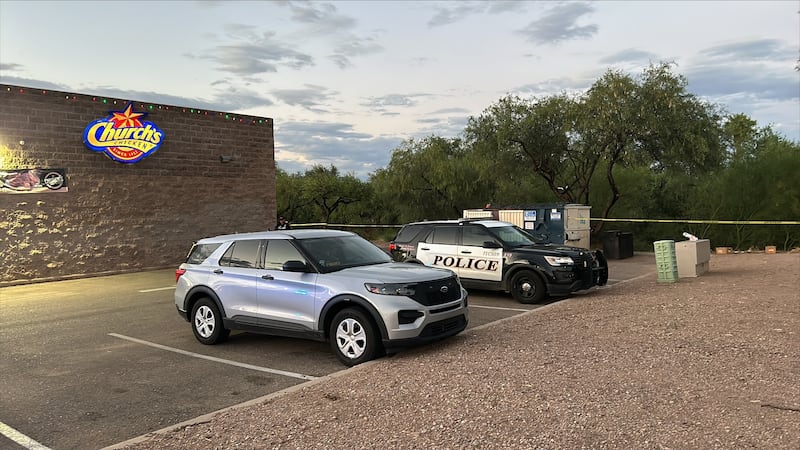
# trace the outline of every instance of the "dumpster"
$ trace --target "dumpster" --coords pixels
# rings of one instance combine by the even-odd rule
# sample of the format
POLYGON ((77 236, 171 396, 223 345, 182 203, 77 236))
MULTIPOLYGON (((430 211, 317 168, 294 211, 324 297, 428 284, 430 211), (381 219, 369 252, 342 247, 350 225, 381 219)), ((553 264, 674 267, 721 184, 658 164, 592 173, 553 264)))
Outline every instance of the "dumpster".
POLYGON ((633 256, 633 233, 617 230, 611 230, 603 233, 602 241, 604 254, 607 259, 621 259, 628 258, 633 256))

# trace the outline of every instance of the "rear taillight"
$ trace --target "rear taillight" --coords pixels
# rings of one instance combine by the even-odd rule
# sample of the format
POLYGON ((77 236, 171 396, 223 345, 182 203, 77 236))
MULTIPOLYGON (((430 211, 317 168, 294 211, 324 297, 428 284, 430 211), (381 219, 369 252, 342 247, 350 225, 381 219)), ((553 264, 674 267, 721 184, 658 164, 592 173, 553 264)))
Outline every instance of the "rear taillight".
POLYGON ((182 268, 178 268, 179 269, 176 269, 175 274, 176 284, 178 280, 186 271, 186 270, 182 268))
POLYGON ((390 252, 393 251, 397 250, 398 248, 397 244, 393 243, 390 243, 388 248, 390 252))

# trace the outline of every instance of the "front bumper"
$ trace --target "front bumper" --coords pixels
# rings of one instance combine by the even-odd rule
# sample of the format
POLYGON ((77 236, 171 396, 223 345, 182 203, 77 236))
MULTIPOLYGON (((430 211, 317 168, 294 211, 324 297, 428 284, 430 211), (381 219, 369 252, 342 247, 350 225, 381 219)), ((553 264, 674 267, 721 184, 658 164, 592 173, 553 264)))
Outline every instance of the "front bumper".
POLYGON ((469 322, 468 293, 462 286, 460 290, 461 295, 455 301, 428 306, 423 305, 407 298, 389 308, 385 302, 380 314, 386 327, 386 334, 381 338, 385 348, 396 348, 413 346, 449 337, 463 331, 469 322), (417 318, 412 321, 400 321, 400 314, 407 316, 409 312, 419 314, 417 318))
POLYGON ((586 266, 579 268, 574 267, 568 270, 561 269, 553 270, 552 274, 552 278, 548 280, 548 290, 549 294, 554 296, 567 295, 577 291, 588 289, 595 286, 602 286, 607 284, 609 274, 607 261, 602 251, 596 250, 591 259, 586 259, 586 266))
POLYGON ((465 329, 468 324, 468 316, 467 313, 430 323, 424 327, 418 336, 410 338, 390 340, 386 339, 382 341, 384 349, 391 351, 425 344, 441 340, 456 335, 465 329))

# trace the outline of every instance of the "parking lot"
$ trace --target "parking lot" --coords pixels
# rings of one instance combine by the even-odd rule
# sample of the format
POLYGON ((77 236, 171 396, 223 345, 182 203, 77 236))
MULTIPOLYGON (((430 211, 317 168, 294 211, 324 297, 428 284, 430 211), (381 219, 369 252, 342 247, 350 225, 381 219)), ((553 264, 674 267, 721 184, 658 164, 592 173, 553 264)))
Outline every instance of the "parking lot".
MULTIPOLYGON (((204 346, 195 340, 188 324, 176 314, 173 302, 174 273, 171 269, 137 273, 0 288, 0 371, 4 388, 0 403, 0 448, 37 448, 70 449, 102 448, 177 423, 345 369, 325 343, 234 332, 224 345, 204 346)), ((471 292, 471 328, 525 312, 543 305, 522 305, 502 293, 471 292)), ((611 285, 654 271, 649 254, 611 263, 611 285)))

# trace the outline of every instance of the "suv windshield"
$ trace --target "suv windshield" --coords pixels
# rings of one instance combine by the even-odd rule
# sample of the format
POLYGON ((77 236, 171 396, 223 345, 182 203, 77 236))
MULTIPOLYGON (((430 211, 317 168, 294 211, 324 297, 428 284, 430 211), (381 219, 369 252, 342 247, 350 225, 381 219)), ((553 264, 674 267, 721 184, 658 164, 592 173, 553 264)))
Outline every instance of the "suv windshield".
POLYGON ((370 242, 358 236, 347 236, 345 237, 332 237, 301 239, 296 242, 305 252, 311 260, 319 266, 323 272, 330 272, 346 268, 392 262, 391 256, 370 242))
POLYGON ((496 227, 488 228, 492 233, 508 247, 519 247, 535 245, 539 243, 535 238, 518 227, 514 226, 504 226, 502 227, 496 227))

